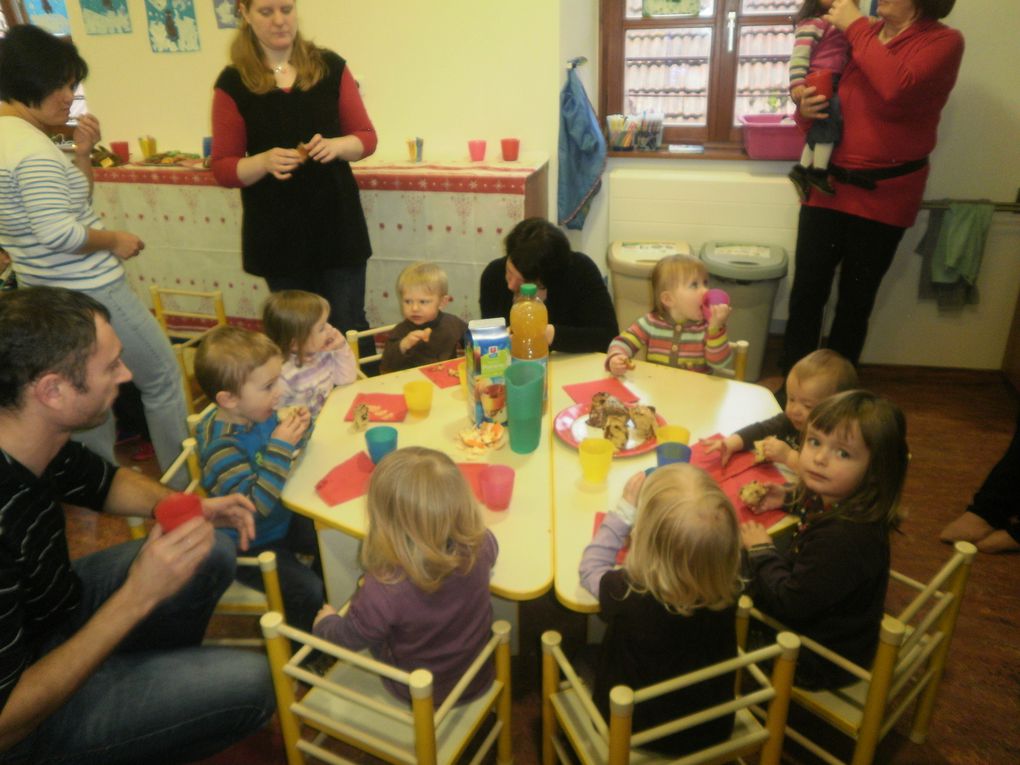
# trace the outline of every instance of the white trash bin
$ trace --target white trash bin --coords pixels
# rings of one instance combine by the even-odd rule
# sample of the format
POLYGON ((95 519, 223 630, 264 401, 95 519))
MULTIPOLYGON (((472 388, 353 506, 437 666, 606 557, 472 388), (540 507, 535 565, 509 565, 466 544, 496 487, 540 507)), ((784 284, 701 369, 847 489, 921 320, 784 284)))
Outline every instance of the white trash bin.
POLYGON ((612 295, 618 322, 621 332, 638 318, 652 310, 653 304, 651 281, 652 272, 657 262, 665 257, 678 254, 694 255, 688 242, 676 241, 616 241, 611 243, 607 256, 607 262, 611 277, 612 295))
POLYGON ((710 287, 722 289, 729 294, 733 310, 728 325, 729 340, 746 340, 750 343, 746 376, 747 381, 756 381, 761 375, 762 362, 767 341, 773 306, 779 282, 787 274, 787 255, 784 247, 714 241, 704 243, 699 254, 708 271, 710 287))

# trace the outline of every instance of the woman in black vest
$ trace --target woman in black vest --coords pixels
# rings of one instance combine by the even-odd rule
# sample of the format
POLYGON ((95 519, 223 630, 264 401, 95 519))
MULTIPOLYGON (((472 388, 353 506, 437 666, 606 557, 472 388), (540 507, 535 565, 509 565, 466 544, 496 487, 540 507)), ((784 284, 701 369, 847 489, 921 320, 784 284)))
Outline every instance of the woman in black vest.
POLYGON ((212 170, 220 185, 241 188, 243 211, 242 246, 244 271, 265 278, 270 290, 301 289, 322 295, 331 305, 331 323, 343 330, 368 328, 364 311, 366 263, 372 252, 357 186, 349 163, 375 152, 376 134, 344 59, 303 39, 298 31, 295 0, 240 0, 241 23, 231 48, 231 63, 219 76, 214 88, 212 170))

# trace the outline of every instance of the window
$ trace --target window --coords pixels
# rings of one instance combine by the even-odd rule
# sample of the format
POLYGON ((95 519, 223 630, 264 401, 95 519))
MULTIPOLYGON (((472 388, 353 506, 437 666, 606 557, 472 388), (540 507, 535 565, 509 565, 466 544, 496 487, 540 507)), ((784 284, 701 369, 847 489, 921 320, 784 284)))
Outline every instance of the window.
POLYGON ((793 43, 792 17, 801 5, 801 0, 601 0, 601 77, 600 107, 602 115, 618 113, 635 114, 650 112, 663 114, 664 143, 704 144, 707 148, 727 148, 741 142, 740 115, 758 113, 789 113, 792 109, 788 94, 788 62, 793 43))

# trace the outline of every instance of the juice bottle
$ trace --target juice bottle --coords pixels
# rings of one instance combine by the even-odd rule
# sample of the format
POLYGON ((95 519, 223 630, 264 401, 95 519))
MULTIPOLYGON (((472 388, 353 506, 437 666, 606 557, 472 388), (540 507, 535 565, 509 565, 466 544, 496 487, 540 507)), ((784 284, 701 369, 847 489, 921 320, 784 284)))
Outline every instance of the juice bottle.
MULTIPOLYGON (((528 283, 521 286, 520 295, 512 307, 510 312, 511 350, 512 363, 516 361, 536 361, 547 367, 549 350, 546 338, 546 327, 548 323, 548 313, 545 305, 537 296, 537 285, 528 283)), ((543 402, 547 396, 547 385, 543 383, 543 402)))

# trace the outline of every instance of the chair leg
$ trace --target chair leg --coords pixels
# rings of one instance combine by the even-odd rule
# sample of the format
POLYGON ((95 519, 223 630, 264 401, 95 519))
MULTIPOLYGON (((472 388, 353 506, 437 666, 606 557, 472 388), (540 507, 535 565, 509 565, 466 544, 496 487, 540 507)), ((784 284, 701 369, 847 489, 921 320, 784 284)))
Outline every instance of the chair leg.
POLYGON ((851 765, 870 765, 879 741, 894 669, 899 649, 905 633, 904 624, 887 615, 882 622, 879 644, 871 673, 872 678, 865 701, 863 712, 851 765))
POLYGON ((412 699, 412 712, 414 720, 414 732, 416 759, 417 765, 436 765, 437 759, 437 752, 434 721, 434 710, 432 677, 431 673, 425 670, 416 670, 411 673, 409 687, 412 699))
POLYGON ((266 646, 277 704, 278 713, 288 765, 304 765, 305 761, 303 755, 297 747, 300 736, 300 725, 290 710, 295 701, 293 681, 282 670, 291 657, 289 641, 276 630, 283 621, 282 615, 274 612, 270 612, 262 616, 260 622, 266 641, 266 646))
POLYGON ((554 743, 554 737, 556 733, 556 723, 555 714, 551 700, 552 695, 556 693, 560 677, 557 663, 552 650, 561 644, 561 637, 559 633, 554 631, 547 631, 541 636, 542 648, 542 765, 554 765, 556 758, 554 743))
POLYGON ((493 631, 500 635, 501 640, 495 651, 496 673, 497 678, 502 684, 502 689, 497 705, 497 716, 502 724, 497 746, 497 760, 500 765, 508 765, 513 762, 511 720, 512 701, 511 684, 510 625, 504 621, 498 621, 493 626, 493 631))
POLYGON ((770 736, 763 746, 759 758, 759 765, 779 765, 783 747, 795 668, 800 645, 799 639, 791 633, 783 632, 776 637, 784 652, 774 661, 771 682, 776 693, 769 706, 765 724, 770 736))
POLYGON ((609 733, 608 765, 627 765, 630 761, 631 746, 630 742, 632 730, 634 698, 633 690, 625 686, 616 686, 610 692, 610 710, 609 733))

